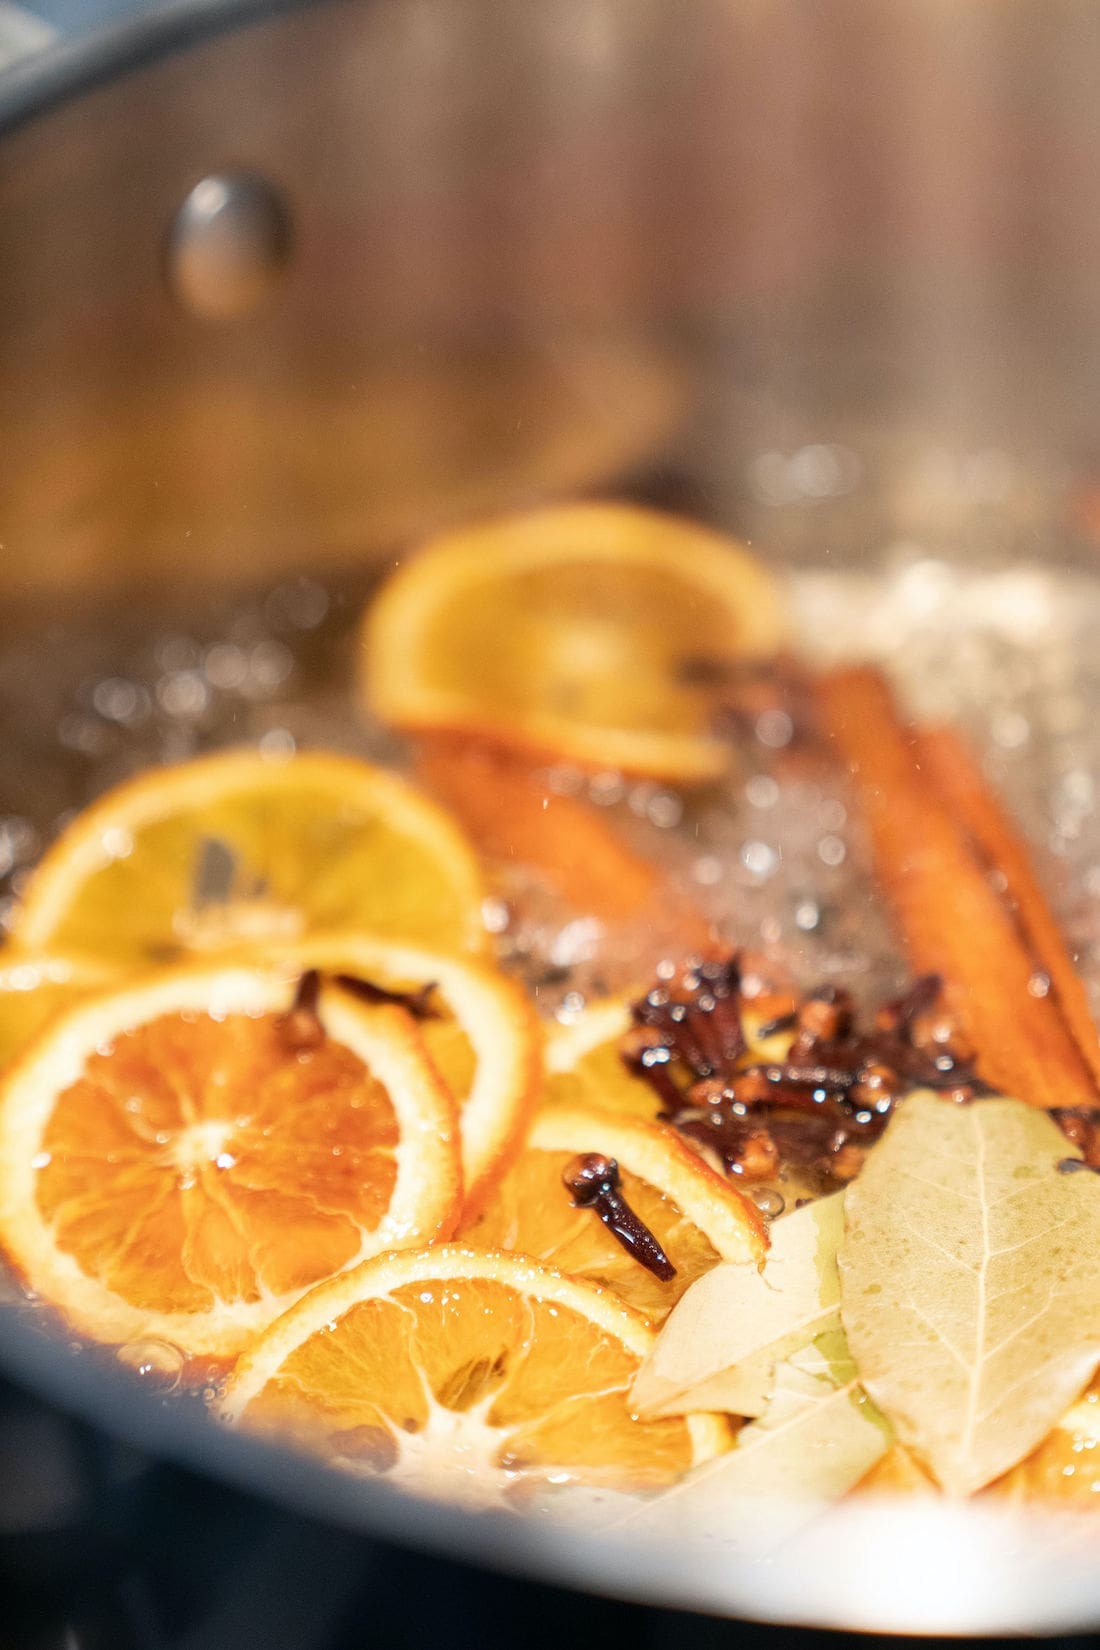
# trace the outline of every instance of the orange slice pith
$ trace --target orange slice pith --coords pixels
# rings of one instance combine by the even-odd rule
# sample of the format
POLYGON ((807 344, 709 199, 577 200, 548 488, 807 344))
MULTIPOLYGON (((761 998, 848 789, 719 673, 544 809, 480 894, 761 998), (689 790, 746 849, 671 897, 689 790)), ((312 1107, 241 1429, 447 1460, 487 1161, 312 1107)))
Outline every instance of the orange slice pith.
POLYGON ((5 1066, 46 1025, 73 1002, 108 983, 114 972, 109 965, 95 958, 61 953, 34 955, 7 953, 0 967, 0 1067, 5 1066))
POLYGON ((628 1071, 619 1053, 620 1040, 632 1027, 629 995, 601 999, 586 1006, 572 1022, 553 1026, 548 1035, 545 1058, 546 1077, 541 1095, 544 1105, 594 1105, 603 1110, 651 1121, 655 1120, 662 1104, 651 1086, 628 1071))
POLYGON ((477 1208, 504 1164, 518 1148, 537 1095, 542 1063, 541 1030, 533 1009, 519 986, 487 965, 366 934, 334 933, 312 935, 292 946, 267 947, 251 954, 255 961, 282 968, 289 980, 308 969, 361 977, 392 991, 434 984, 441 1014, 420 1022, 417 1028, 435 1065, 458 1104, 466 1209, 477 1208))
POLYGON ((519 1256, 476 1251, 451 1243, 428 1250, 382 1256, 315 1289, 264 1334, 240 1362, 223 1395, 224 1419, 276 1434, 353 1470, 384 1472, 401 1487, 488 1502, 505 1500, 516 1483, 563 1475, 620 1488, 659 1487, 723 1448, 729 1437, 723 1422, 709 1415, 670 1422, 639 1422, 630 1411, 628 1396, 633 1373, 654 1342, 647 1322, 609 1294, 519 1256))
POLYGON ((23 949, 71 948, 131 966, 154 964, 253 940, 290 939, 317 928, 362 928, 451 950, 483 950, 482 883, 473 853, 448 816, 395 775, 349 757, 315 752, 274 760, 254 751, 233 750, 170 768, 152 769, 102 796, 69 826, 37 867, 15 924, 14 939, 23 949))
POLYGON ((404 1009, 360 1004, 335 988, 323 987, 318 1011, 325 1034, 316 1048, 294 1047, 278 1022, 288 1003, 287 983, 278 971, 222 967, 171 970, 88 1000, 61 1017, 18 1061, 0 1086, 0 1245, 30 1286, 90 1338, 113 1343, 137 1335, 157 1335, 189 1354, 230 1357, 316 1281, 373 1253, 446 1236, 459 1213, 461 1189, 455 1109, 404 1009))
POLYGON ((701 656, 718 663, 776 652, 785 632, 781 603, 770 576, 737 543, 694 523, 622 504, 588 504, 547 509, 463 529, 436 540, 392 577, 367 612, 361 672, 366 703, 381 720, 406 728, 480 734, 529 751, 688 783, 713 778, 728 767, 729 748, 711 733, 709 696, 690 680, 684 664, 701 656))
POLYGON ((711 1169, 666 1126, 588 1107, 558 1106, 539 1112, 524 1147, 479 1218, 463 1228, 465 1242, 522 1252, 569 1275, 605 1286, 656 1324, 662 1321, 691 1283, 721 1260, 761 1265, 767 1245, 766 1228, 758 1208, 711 1169), (664 1283, 633 1258, 604 1227, 592 1209, 574 1207, 562 1181, 562 1171, 574 1156, 595 1152, 617 1161, 622 1197, 655 1236, 677 1271, 672 1279, 664 1283))

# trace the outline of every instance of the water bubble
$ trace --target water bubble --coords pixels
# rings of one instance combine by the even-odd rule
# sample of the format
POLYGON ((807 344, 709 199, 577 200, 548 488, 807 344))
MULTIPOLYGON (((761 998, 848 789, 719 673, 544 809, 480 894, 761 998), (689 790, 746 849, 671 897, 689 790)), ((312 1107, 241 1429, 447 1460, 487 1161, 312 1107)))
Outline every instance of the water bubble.
POLYGON ((88 716, 74 713, 62 717, 58 725, 57 734, 59 743, 66 749, 87 757, 93 757, 103 754, 108 747, 111 737, 109 730, 101 723, 88 716))
POLYGON ((646 817, 651 799, 656 792, 658 788, 652 781, 643 781, 631 787, 627 799, 627 804, 631 812, 641 818, 646 817))
POLYGON ((1029 740, 1031 730, 1028 718, 1019 711, 1003 711, 994 716, 991 731, 994 742, 1003 749, 1012 750, 1022 748, 1029 740))
POLYGON ((596 953, 603 934, 603 925, 595 917, 576 918, 565 925, 555 937, 548 953, 551 964, 558 967, 571 967, 578 963, 590 960, 596 953))
POLYGON ((772 808, 778 802, 780 793, 778 784, 770 775, 759 774, 752 777, 745 786, 746 797, 751 806, 764 810, 772 808))
POLYGON ((780 451, 768 451, 754 457, 749 467, 750 486, 758 499, 768 505, 780 505, 788 502, 791 495, 786 458, 780 451))
POLYGON ((839 832, 844 826, 847 820, 847 810, 841 802, 835 799, 826 799, 820 806, 818 812, 818 822, 822 828, 833 833, 839 832))
POLYGON ((660 829, 673 829, 679 824, 683 813, 683 805, 678 797, 668 792, 659 792, 650 798, 646 810, 647 816, 651 824, 660 829))
POLYGON ((293 734, 285 728, 275 728, 267 731, 259 740, 259 750, 264 756, 274 759, 283 759, 293 755, 297 747, 297 742, 293 734))
POLYGON ((132 1340, 119 1347, 116 1355, 119 1363, 133 1372, 152 1390, 159 1392, 170 1392, 179 1386, 186 1360, 183 1351, 171 1342, 155 1337, 146 1337, 132 1340))
POLYGON ((577 795, 584 785, 585 777, 581 770, 571 765, 561 764, 548 769, 546 776, 547 788, 556 795, 577 795))
POLYGON ((286 682, 293 670, 294 662, 291 652, 284 644, 272 638, 255 643, 249 650, 247 673, 241 685, 241 691, 251 698, 262 698, 273 693, 286 682))
POLYGON ((200 662, 201 650, 191 638, 178 634, 168 634, 157 642, 154 652, 155 661, 161 671, 169 673, 192 669, 200 662))
POLYGON ((703 886, 713 886, 722 880, 723 866, 721 860, 715 855, 703 855, 696 859, 692 868, 692 874, 695 881, 703 886))
POLYGON ((1078 768, 1069 770, 1062 776, 1059 787, 1066 803, 1083 811, 1089 811, 1093 807, 1095 796, 1095 782, 1092 774, 1086 770, 1078 768))
POLYGON ((625 794, 626 785, 622 775, 613 771, 606 771, 594 775, 589 782, 588 791, 590 800, 598 805, 611 806, 620 802, 625 794))
POLYGON ((36 854, 39 844, 38 833, 30 821, 20 816, 13 815, 0 819, 0 861, 4 861, 4 869, 8 870, 30 859, 36 854))
POLYGON ((811 500, 817 500, 840 496, 852 490, 859 480, 861 465, 857 455, 842 446, 829 443, 811 443, 797 450, 790 458, 787 464, 788 485, 792 494, 811 500))
POLYGON ((510 914, 507 904, 502 900, 495 898, 486 898, 481 905, 481 918, 486 931, 491 934, 503 934, 509 926, 510 914))
POLYGON ((224 691, 232 691, 240 688, 248 673, 248 661, 244 652, 241 648, 229 643, 218 643, 208 648, 204 660, 204 670, 208 681, 215 687, 224 691))
POLYGON ((756 720, 755 731, 758 741, 769 749, 782 749, 789 745, 793 737, 794 731, 793 721, 787 712, 780 709, 770 709, 763 712, 756 720))
POLYGON ((821 912, 818 903, 811 899, 803 899, 795 906, 794 919, 796 927, 803 932, 813 932, 819 926, 821 919, 821 912))
POLYGON ((778 863, 778 854, 768 843, 754 839, 743 846, 740 855, 743 866, 755 877, 766 878, 774 872, 778 863))
POLYGON ((191 720, 201 717, 209 704, 209 687, 204 677, 195 670, 184 670, 171 673, 161 678, 156 687, 157 700, 165 714, 172 718, 191 720))
POLYGON ((843 840, 833 834, 822 838, 818 845, 818 854, 823 863, 827 866, 835 868, 842 864, 846 856, 846 847, 843 840))
POLYGON ((775 1218, 783 1214, 787 1204, 781 1193, 774 1189, 766 1187, 756 1187, 751 1189, 751 1195, 752 1199, 761 1212, 770 1218, 775 1218))
POLYGON ((102 850, 107 859, 113 862, 127 858, 134 852, 134 840, 131 832, 122 827, 108 827, 103 833, 100 840, 102 850))
POLYGON ((109 677, 98 682, 92 692, 92 704, 97 713, 106 720, 130 727, 136 726, 148 718, 152 707, 150 695, 144 686, 131 680, 118 677, 109 677))

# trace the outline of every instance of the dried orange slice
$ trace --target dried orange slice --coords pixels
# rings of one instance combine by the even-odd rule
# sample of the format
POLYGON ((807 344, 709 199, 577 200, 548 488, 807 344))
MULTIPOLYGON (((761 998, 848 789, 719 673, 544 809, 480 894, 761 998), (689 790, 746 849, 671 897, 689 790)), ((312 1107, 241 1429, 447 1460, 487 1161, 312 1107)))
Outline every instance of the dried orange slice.
POLYGON ((39 865, 16 920, 14 938, 23 949, 76 949, 117 962, 154 963, 250 940, 291 939, 315 928, 359 928, 454 950, 483 947, 481 874, 462 834, 445 814, 398 777, 355 759, 320 752, 273 759, 253 751, 236 750, 170 768, 152 769, 100 798, 71 824, 39 865))
POLYGON ((371 1254, 448 1235, 459 1212, 460 1178, 455 1110, 408 1015, 398 1006, 365 1006, 337 988, 323 985, 308 1036, 286 1021, 288 986, 279 971, 235 966, 168 970, 76 1006, 54 1023, 0 1082, 0 1244, 28 1285, 88 1336, 109 1343, 152 1334, 191 1354, 232 1355, 313 1284, 371 1254))
POLYGON ((655 1340, 652 1328, 614 1296, 520 1257, 451 1245, 380 1257, 315 1289, 270 1328, 242 1359, 224 1392, 223 1418, 276 1435, 352 1470, 382 1473, 403 1488, 487 1504, 509 1501, 539 1483, 575 1480, 624 1489, 659 1487, 721 1450, 729 1440, 724 1423, 712 1415, 642 1423, 631 1413, 630 1381, 655 1340))
POLYGON ((69 1005, 108 983, 115 971, 99 959, 71 954, 24 955, 17 953, 6 953, 0 965, 0 1067, 5 1066, 51 1020, 69 1005))
POLYGON ((645 1120, 655 1120, 662 1106, 654 1089, 627 1069, 620 1055, 620 1042, 632 1026, 629 995, 619 995, 592 1002, 567 1024, 555 1024, 547 1036, 542 1104, 549 1106, 566 1105, 591 1106, 645 1120))
POLYGON ((1094 1517, 1100 1504, 1100 1380, 1095 1380, 1035 1451, 984 1492, 986 1496, 1027 1502, 1050 1501, 1068 1510, 1088 1510, 1094 1517))
POLYGON ((606 1286, 656 1324, 662 1321, 691 1283, 721 1260, 760 1265, 768 1242, 760 1210, 688 1148, 671 1128, 592 1108, 560 1106, 541 1111, 520 1154, 477 1220, 463 1228, 463 1239, 475 1245, 520 1251, 573 1276, 606 1286), (618 1163, 621 1196, 654 1236, 677 1271, 669 1281, 661 1281, 618 1243, 591 1208, 575 1208, 562 1182, 563 1171, 574 1157, 596 1153, 618 1163))
POLYGON ((332 933, 312 935, 292 946, 265 948, 252 954, 266 966, 281 966, 288 981, 314 967, 331 976, 345 974, 394 991, 411 991, 434 983, 432 1006, 438 1011, 418 1023, 419 1032, 435 1065, 458 1104, 466 1211, 478 1207, 490 1186, 521 1143, 538 1093, 542 1062, 542 1029, 524 993, 514 982, 482 963, 363 934, 332 933))
POLYGON ((536 753, 683 782, 708 780, 728 767, 729 748, 711 732, 711 679, 729 661, 776 652, 785 630, 781 601, 770 576, 740 545, 699 524, 622 504, 585 504, 548 509, 459 530, 434 541, 390 578, 367 612, 363 633, 362 676, 365 704, 381 720, 405 728, 478 734, 536 753))

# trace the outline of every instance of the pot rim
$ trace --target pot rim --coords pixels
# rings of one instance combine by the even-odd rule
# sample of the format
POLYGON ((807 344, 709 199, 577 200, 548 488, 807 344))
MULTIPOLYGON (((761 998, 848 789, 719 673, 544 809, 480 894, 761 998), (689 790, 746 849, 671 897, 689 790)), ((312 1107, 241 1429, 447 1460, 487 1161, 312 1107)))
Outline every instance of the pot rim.
POLYGON ((335 1526, 508 1574, 663 1608, 800 1627, 929 1637, 1047 1635, 1090 1631, 1100 1619, 1100 1577, 1077 1519, 1043 1517, 969 1503, 870 1497, 839 1503, 777 1551, 711 1551, 707 1543, 633 1542, 592 1525, 470 1507, 401 1493, 382 1479, 352 1476, 256 1435, 221 1426, 199 1408, 160 1397, 92 1353, 66 1355, 64 1344, 7 1304, 0 1308, 0 1367, 34 1396, 149 1455, 335 1526))
POLYGON ((315 4, 318 0, 148 0, 139 12, 111 20, 98 28, 75 35, 63 35, 8 67, 0 76, 0 138, 82 94, 222 32, 315 4))

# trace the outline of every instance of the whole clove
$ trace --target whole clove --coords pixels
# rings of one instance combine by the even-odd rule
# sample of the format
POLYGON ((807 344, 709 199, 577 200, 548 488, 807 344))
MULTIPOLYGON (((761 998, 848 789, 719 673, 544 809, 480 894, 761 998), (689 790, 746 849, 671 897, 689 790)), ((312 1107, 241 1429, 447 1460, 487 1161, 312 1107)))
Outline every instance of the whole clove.
POLYGON ((663 1282, 675 1277, 675 1268, 653 1233, 630 1207, 621 1193, 619 1168, 616 1160, 597 1153, 587 1153, 572 1159, 563 1171, 562 1180, 576 1207, 591 1208, 624 1249, 663 1282))

